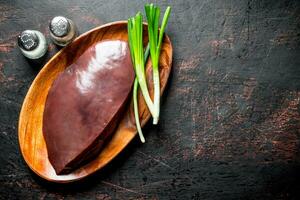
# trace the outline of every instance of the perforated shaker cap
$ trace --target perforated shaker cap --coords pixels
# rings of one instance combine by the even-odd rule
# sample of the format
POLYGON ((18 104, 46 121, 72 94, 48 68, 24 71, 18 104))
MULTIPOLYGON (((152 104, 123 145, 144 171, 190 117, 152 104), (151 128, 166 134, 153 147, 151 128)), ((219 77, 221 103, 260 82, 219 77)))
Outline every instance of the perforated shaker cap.
POLYGON ((66 18, 62 16, 55 16, 50 22, 49 26, 50 30, 54 35, 58 37, 62 37, 68 34, 68 33, 70 29, 70 24, 67 18, 66 18))
POLYGON ((35 32, 31 30, 24 30, 18 37, 18 46, 23 49, 27 51, 29 51, 33 50, 37 47, 39 43, 39 39, 35 32))

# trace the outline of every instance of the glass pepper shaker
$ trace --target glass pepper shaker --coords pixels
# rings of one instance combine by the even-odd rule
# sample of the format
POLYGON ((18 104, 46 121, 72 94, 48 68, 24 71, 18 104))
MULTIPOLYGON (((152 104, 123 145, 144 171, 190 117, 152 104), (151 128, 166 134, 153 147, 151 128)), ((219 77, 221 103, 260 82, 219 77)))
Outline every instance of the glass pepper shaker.
POLYGON ((77 32, 76 27, 72 20, 62 16, 55 16, 50 22, 49 26, 51 39, 52 39, 54 43, 60 46, 65 46, 71 42, 76 38, 77 34, 77 32))
POLYGON ((21 51, 24 56, 30 59, 38 59, 42 57, 46 54, 47 50, 47 42, 43 34, 40 32, 36 30, 24 30, 18 37, 18 45, 21 51))

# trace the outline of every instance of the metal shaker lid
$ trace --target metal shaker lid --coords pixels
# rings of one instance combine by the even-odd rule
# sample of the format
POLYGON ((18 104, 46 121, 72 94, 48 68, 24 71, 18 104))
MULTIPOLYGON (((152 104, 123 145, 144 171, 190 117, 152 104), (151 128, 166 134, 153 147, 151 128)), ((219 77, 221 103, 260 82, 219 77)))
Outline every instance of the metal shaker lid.
POLYGON ((24 30, 18 37, 18 46, 23 49, 27 51, 30 51, 34 49, 38 46, 39 42, 39 39, 35 32, 31 30, 24 30))
POLYGON ((66 18, 62 16, 55 16, 50 22, 49 26, 50 30, 54 35, 58 37, 62 37, 68 34, 68 33, 70 29, 70 24, 67 18, 66 18))

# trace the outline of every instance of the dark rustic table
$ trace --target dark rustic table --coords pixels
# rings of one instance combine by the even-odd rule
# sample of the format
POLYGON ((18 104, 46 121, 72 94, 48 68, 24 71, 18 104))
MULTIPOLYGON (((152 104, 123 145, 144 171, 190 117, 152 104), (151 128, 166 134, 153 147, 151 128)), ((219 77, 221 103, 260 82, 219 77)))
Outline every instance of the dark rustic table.
POLYGON ((133 0, 121 1, 113 0, 107 1, 93 0, 89 1, 53 0, 0 0, 0 199, 187 199, 296 199, 300 192, 300 62, 300 2, 285 0, 185 0, 157 2, 163 9, 169 4, 173 8, 167 31, 171 38, 174 48, 173 68, 166 94, 163 99, 160 124, 156 127, 148 124, 144 130, 147 142, 142 145, 137 138, 111 163, 103 170, 80 182, 67 185, 58 185, 42 180, 29 170, 22 158, 18 145, 17 129, 18 117, 22 102, 29 87, 42 65, 28 62, 21 54, 16 45, 16 37, 24 29, 40 29, 48 38, 50 45, 46 61, 59 50, 49 41, 48 20, 57 15, 63 15, 73 19, 82 33, 94 27, 113 21, 126 19, 142 9, 146 1, 133 0))

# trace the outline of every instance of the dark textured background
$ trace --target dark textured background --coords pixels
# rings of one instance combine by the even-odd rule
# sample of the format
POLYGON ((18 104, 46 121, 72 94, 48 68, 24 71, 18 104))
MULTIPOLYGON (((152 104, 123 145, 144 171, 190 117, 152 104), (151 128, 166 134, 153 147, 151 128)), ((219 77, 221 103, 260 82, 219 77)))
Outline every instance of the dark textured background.
MULTIPOLYGON (((40 179, 28 169, 19 152, 17 133, 18 115, 25 95, 40 66, 28 62, 16 47, 16 37, 23 29, 37 29, 49 36, 47 28, 49 19, 56 15, 64 15, 74 20, 81 33, 105 23, 125 19, 143 9, 144 1, 133 0, 121 1, 43 0, 0 0, 0 199, 198 199, 296 199, 300 192, 300 43, 300 1, 278 0, 179 0, 159 2, 164 11, 166 5, 171 5, 173 9, 167 31, 171 38, 174 48, 173 70, 162 106, 161 120, 159 126, 155 127, 149 124, 144 130, 147 142, 142 146, 137 137, 121 155, 107 167, 93 176, 81 182, 65 186, 49 183, 40 179)), ((50 44, 47 60, 58 50, 49 40, 50 44)))

